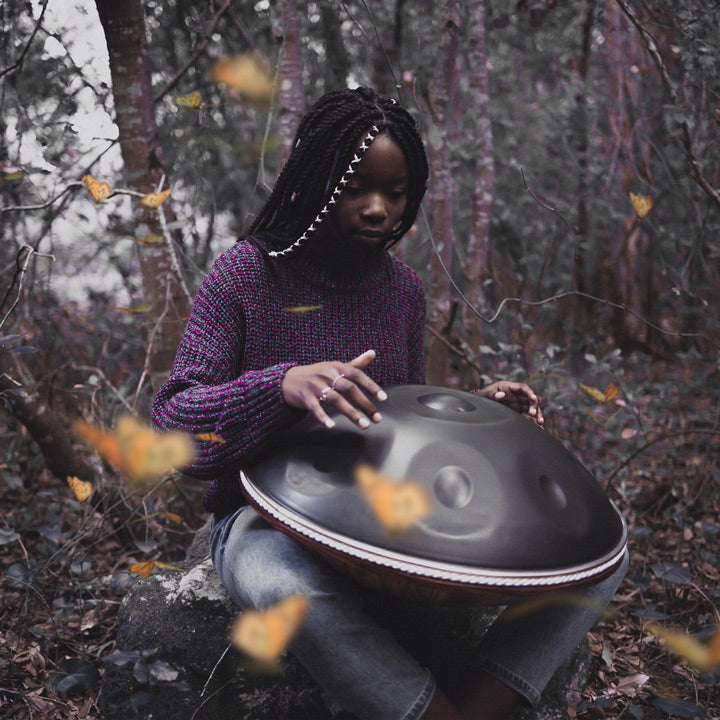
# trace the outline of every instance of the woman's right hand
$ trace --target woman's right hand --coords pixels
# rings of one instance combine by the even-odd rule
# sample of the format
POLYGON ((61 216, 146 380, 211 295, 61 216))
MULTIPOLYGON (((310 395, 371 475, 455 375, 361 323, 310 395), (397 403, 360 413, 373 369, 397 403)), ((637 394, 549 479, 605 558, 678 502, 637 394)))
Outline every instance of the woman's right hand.
POLYGON ((331 405, 361 428, 366 430, 370 425, 370 421, 378 423, 382 418, 372 400, 384 401, 388 395, 364 371, 375 358, 375 350, 368 350, 349 362, 331 361, 292 367, 286 372, 281 383, 281 393, 284 400, 289 406, 309 411, 328 428, 334 428, 335 422, 326 412, 323 405, 331 405))

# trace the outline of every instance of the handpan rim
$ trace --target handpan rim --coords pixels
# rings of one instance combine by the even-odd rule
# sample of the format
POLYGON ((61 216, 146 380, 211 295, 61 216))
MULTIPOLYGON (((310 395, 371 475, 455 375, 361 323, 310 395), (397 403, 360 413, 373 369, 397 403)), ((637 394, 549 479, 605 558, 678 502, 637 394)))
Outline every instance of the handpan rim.
POLYGON ((484 598, 483 604, 504 604, 516 597, 549 590, 586 585, 606 577, 620 565, 627 550, 627 526, 623 516, 613 504, 622 528, 621 538, 611 550, 595 560, 568 567, 545 570, 499 570, 424 559, 358 541, 323 527, 282 505, 258 488, 242 470, 239 476, 243 489, 251 504, 268 522, 311 546, 319 545, 338 556, 344 556, 433 583, 441 583, 452 588, 448 596, 454 601, 484 598))

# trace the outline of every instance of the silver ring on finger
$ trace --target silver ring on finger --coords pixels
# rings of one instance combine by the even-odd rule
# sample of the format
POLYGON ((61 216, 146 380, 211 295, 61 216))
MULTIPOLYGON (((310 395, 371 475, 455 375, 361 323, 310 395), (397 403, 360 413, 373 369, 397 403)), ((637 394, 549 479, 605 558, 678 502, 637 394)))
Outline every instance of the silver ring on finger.
POLYGON ((335 385, 338 380, 345 377, 345 373, 341 373, 335 377, 332 382, 330 389, 334 390, 335 389, 335 385))
POLYGON ((319 397, 319 400, 321 403, 326 401, 326 400, 328 393, 332 391, 332 387, 329 385, 324 388, 323 388, 319 397))

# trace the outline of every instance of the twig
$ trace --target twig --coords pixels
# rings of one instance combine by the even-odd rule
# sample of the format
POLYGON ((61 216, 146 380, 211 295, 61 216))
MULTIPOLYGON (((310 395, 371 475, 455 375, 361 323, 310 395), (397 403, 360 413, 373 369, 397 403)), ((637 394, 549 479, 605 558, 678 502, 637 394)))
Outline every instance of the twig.
POLYGON ((83 187, 83 184, 79 182, 74 182, 65 187, 59 194, 43 203, 35 205, 19 206, 12 206, 0 208, 0 213, 26 211, 37 210, 47 208, 71 190, 83 187))
POLYGON ((29 38, 18 59, 12 64, 0 72, 0 77, 1 77, 16 69, 21 67, 25 57, 36 35, 40 28, 50 0, 45 0, 41 13, 29 38))
POLYGON ((50 259, 55 260, 54 256, 37 253, 30 245, 23 245, 18 252, 16 256, 16 272, 4 297, 0 304, 0 308, 3 307, 17 281, 18 287, 15 299, 5 315, 0 322, 0 330, 18 303, 22 292, 24 279, 30 259, 33 254, 50 259), (22 263, 20 258, 21 254, 25 249, 27 252, 22 263))
POLYGON ((664 434, 648 442, 634 451, 624 460, 615 467, 607 478, 605 485, 605 492, 609 490, 611 482, 616 475, 623 469, 629 465, 635 458, 659 442, 670 440, 692 434, 697 434, 712 435, 720 437, 720 430, 706 429, 693 429, 690 430, 664 434))
MULTIPOLYGON (((646 49, 654 62, 659 72, 664 86, 669 94, 674 105, 680 108, 681 104, 676 90, 671 81, 657 44, 652 36, 639 20, 634 11, 625 0, 616 0, 621 9, 638 31, 646 49)), ((689 126, 687 120, 683 119, 680 124, 683 143, 691 169, 690 173, 714 203, 720 207, 720 192, 712 186, 702 173, 697 159, 693 150, 689 126)))
POLYGON ((230 8, 231 0, 227 0, 216 14, 208 31, 199 46, 184 66, 177 71, 164 88, 154 99, 154 103, 158 103, 162 99, 172 90, 181 78, 195 62, 200 55, 203 54, 209 41, 213 34, 218 23, 221 18, 230 8))
POLYGON ((451 343, 450 341, 434 328, 430 325, 426 323, 425 327, 431 334, 447 346, 451 351, 455 353, 482 376, 483 375, 483 371, 473 360, 469 358, 466 352, 451 343))
POLYGON ((526 192, 542 207, 551 212, 565 225, 573 240, 573 246, 574 258, 572 270, 571 288, 575 290, 577 286, 576 283, 576 272, 578 264, 578 245, 576 235, 568 220, 558 211, 556 207, 549 204, 534 193, 529 186, 525 177, 523 169, 521 167, 521 174, 526 192))
MULTIPOLYGON (((174 244, 170 233, 162 206, 157 206, 157 215, 169 257, 172 271, 185 297, 188 306, 192 305, 192 297, 183 277, 177 257, 174 244)), ((163 176, 156 192, 160 192, 165 178, 165 176, 163 176)))
POLYGON ((228 645, 223 652, 215 664, 202 689, 200 693, 201 698, 205 693, 209 684, 222 661, 227 654, 230 650, 233 645, 229 644, 228 645))

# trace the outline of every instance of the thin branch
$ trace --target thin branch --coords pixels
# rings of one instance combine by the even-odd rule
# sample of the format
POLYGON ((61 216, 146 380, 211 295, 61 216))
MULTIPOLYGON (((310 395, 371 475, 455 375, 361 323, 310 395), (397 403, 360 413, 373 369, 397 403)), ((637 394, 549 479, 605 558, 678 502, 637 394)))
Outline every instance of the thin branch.
MULTIPOLYGON (((679 108, 681 104, 676 90, 671 81, 666 67, 654 38, 642 24, 631 7, 627 4, 626 0, 616 0, 621 9, 638 31, 647 51, 650 55, 660 74, 663 84, 670 96, 674 105, 679 108)), ((693 149, 689 126, 687 120, 682 120, 681 125, 683 145, 691 168, 691 175, 716 205, 720 206, 720 192, 712 186, 702 173, 693 149)))
POLYGON ((182 77, 193 65, 200 55, 204 53, 208 43, 213 34, 220 19, 230 9, 231 0, 227 0, 216 14, 208 31, 199 46, 184 66, 177 71, 164 88, 154 99, 154 103, 158 103, 163 98, 172 90, 182 77))
POLYGON ((24 59, 34 39, 40 28, 50 0, 45 0, 41 13, 29 38, 18 59, 12 64, 0 72, 0 77, 13 71, 17 68, 21 68, 24 59))
POLYGON ((23 245, 18 251, 16 258, 16 272, 0 305, 0 309, 3 307, 16 283, 18 285, 16 297, 0 322, 0 330, 18 303, 22 292, 24 279, 31 256, 36 255, 54 260, 54 256, 37 253, 30 245, 23 245), (23 258, 21 259, 22 251, 27 251, 23 258))
POLYGON ((579 262, 578 255, 578 244, 576 235, 568 220, 554 207, 536 195, 530 188, 525 177, 523 169, 521 167, 521 173, 526 192, 542 207, 551 212, 565 225, 573 240, 573 244, 574 260, 573 264, 571 286, 572 290, 576 290, 576 273, 579 262))
POLYGON ((67 186, 57 195, 43 203, 38 205, 16 206, 11 206, 0 208, 0 214, 8 212, 30 211, 44 209, 52 205, 70 191, 83 187, 82 182, 73 182, 67 186))
POLYGON ((435 337, 443 343, 453 352, 463 359, 466 363, 479 373, 480 377, 483 375, 483 371, 464 351, 453 344, 443 335, 430 325, 426 323, 425 328, 435 337))
POLYGON ((670 440, 692 434, 702 434, 720 437, 720 430, 706 429, 694 429, 685 431, 663 434, 638 448, 629 456, 615 467, 607 478, 605 486, 605 491, 609 490, 611 481, 621 470, 627 466, 638 456, 654 445, 665 440, 670 440))
MULTIPOLYGON (((540 306, 566 298, 574 296, 579 297, 627 312, 644 324, 662 334, 673 337, 696 338, 704 339, 715 347, 720 347, 720 340, 712 338, 704 333, 693 333, 678 331, 670 331, 655 324, 628 306, 595 296, 585 292, 573 289, 562 291, 548 297, 533 301, 521 298, 504 298, 491 316, 487 317, 478 311, 470 300, 464 294, 457 284, 443 261, 431 232, 429 238, 435 254, 452 287, 471 312, 483 322, 492 325, 500 315, 505 306, 509 303, 515 303, 532 306, 540 306)), ((426 224, 430 228, 424 208, 420 207, 426 224)))

